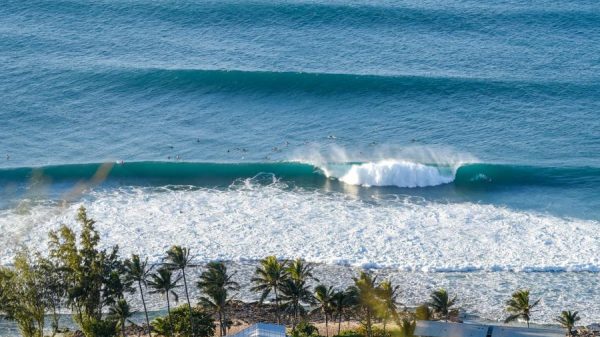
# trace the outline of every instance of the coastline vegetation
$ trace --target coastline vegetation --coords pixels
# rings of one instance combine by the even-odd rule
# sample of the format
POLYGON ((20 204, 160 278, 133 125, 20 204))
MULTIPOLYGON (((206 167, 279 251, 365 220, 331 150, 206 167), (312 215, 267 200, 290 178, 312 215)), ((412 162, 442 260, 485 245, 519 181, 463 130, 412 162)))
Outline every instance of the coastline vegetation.
MULTIPOLYGON (((82 226, 78 236, 71 227, 63 225, 56 231, 50 231, 47 255, 31 252, 24 246, 16 255, 13 267, 0 267, 0 314, 16 323, 22 336, 33 337, 64 335, 95 337, 127 336, 129 327, 137 325, 130 320, 134 311, 126 299, 126 294, 139 294, 146 323, 137 329, 138 335, 196 337, 226 336, 233 323, 229 310, 240 288, 223 262, 215 261, 207 263, 197 281, 188 280, 187 269, 193 265, 189 249, 175 245, 166 252, 164 262, 155 267, 148 264, 147 258, 134 254, 129 258, 121 259, 118 245, 107 249, 99 249, 100 238, 94 223, 83 207, 78 210, 77 221, 82 226), (167 315, 150 321, 146 303, 146 294, 161 294, 166 302, 167 315), (81 333, 67 332, 61 328, 59 312, 67 309, 71 314, 81 333), (195 285, 201 294, 196 303, 190 298, 188 288, 195 285), (186 301, 184 305, 172 308, 172 300, 177 301, 181 287, 186 301), (50 331, 44 329, 49 318, 50 331)), ((313 274, 313 265, 301 259, 289 261, 270 256, 259 261, 250 289, 260 294, 260 305, 268 299, 271 304, 263 307, 274 312, 274 322, 290 325, 289 335, 295 337, 319 337, 319 331, 313 323, 316 319, 325 323, 325 337, 330 337, 330 325, 337 325, 333 330, 341 337, 396 337, 413 336, 417 320, 460 321, 457 298, 444 289, 433 290, 430 300, 411 312, 398 302, 400 288, 389 280, 379 281, 376 275, 363 271, 353 279, 353 284, 344 289, 321 283, 313 274), (358 328, 342 331, 342 321, 358 321, 358 328)), ((516 290, 506 303, 507 321, 524 320, 528 327, 533 312, 540 300, 531 300, 529 289, 516 290)), ((575 324, 580 320, 579 313, 565 310, 555 319, 571 337, 574 333, 575 324)))

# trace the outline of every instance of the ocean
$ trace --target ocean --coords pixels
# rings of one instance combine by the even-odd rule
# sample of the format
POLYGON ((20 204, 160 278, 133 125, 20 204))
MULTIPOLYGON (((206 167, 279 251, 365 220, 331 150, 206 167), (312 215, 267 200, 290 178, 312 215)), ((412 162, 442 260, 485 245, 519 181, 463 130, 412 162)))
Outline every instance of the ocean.
POLYGON ((142 253, 157 262, 172 243, 190 247, 197 262, 219 259, 250 268, 254 261, 272 253, 282 258, 302 257, 319 265, 319 269, 333 284, 347 285, 359 268, 368 268, 399 283, 405 305, 418 305, 436 287, 445 286, 462 300, 459 305, 481 320, 503 320, 504 302, 516 288, 526 287, 543 300, 532 321, 550 324, 562 309, 579 310, 584 324, 600 320, 600 137, 600 6, 596 1, 337 1, 246 1, 98 0, 40 1, 2 0, 0 10, 0 264, 10 264, 20 243, 44 250, 48 231, 64 223, 75 225, 76 209, 83 204, 96 221, 105 246, 119 244, 123 254, 142 253))

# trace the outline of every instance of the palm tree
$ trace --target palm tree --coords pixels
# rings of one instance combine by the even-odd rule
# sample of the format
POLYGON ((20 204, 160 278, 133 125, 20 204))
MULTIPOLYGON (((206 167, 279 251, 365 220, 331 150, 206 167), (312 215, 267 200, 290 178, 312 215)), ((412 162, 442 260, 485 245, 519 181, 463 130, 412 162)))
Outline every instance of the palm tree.
POLYGON ((349 311, 357 304, 357 295, 354 287, 350 287, 345 291, 337 291, 333 296, 333 308, 337 317, 338 321, 338 331, 337 335, 340 335, 341 329, 342 317, 347 316, 349 311))
POLYGON ((357 299, 357 308, 362 317, 364 326, 366 327, 367 337, 373 337, 372 328, 372 323, 373 315, 379 306, 380 302, 376 293, 376 276, 374 277, 369 273, 362 271, 358 278, 354 278, 354 287, 351 291, 356 293, 357 299))
POLYGON ((128 319, 132 316, 132 312, 130 311, 130 307, 125 299, 120 299, 109 308, 109 316, 117 320, 117 327, 121 329, 122 337, 126 337, 125 332, 125 326, 128 319))
POLYGON ((313 271, 314 267, 312 263, 307 263, 304 259, 299 258, 290 262, 287 269, 287 273, 289 274, 290 278, 294 280, 305 281, 313 280, 317 282, 319 281, 315 276, 314 278, 313 271))
POLYGON ((506 311, 512 314, 505 319, 505 323, 511 322, 521 318, 527 321, 527 327, 529 327, 530 316, 533 308, 539 304, 540 299, 530 304, 530 290, 520 289, 522 290, 518 290, 512 294, 511 299, 506 302, 507 307, 506 311))
POLYGON ((177 277, 174 281, 172 278, 172 272, 169 268, 162 268, 158 269, 157 273, 151 275, 148 285, 154 289, 149 293, 153 294, 157 293, 166 296, 169 322, 171 332, 169 333, 173 334, 173 327, 171 318, 170 301, 170 294, 174 297, 176 303, 178 300, 178 295, 174 291, 174 289, 180 286, 176 284, 182 277, 177 277))
POLYGON ((227 335, 227 326, 226 307, 230 302, 232 297, 228 295, 228 291, 236 291, 240 289, 238 283, 232 280, 233 274, 228 274, 225 264, 221 262, 211 262, 207 264, 207 269, 201 274, 200 279, 197 283, 197 286, 204 295, 200 297, 200 304, 205 308, 213 312, 217 313, 219 321, 220 331, 220 336, 227 335))
POLYGON ((302 303, 313 303, 312 295, 307 284, 310 280, 318 281, 318 279, 313 276, 313 265, 299 258, 289 262, 287 269, 286 270, 289 277, 282 283, 280 291, 281 293, 281 300, 283 308, 292 318, 292 328, 295 328, 296 325, 300 316, 305 314, 305 309, 302 303))
POLYGON ((260 265, 256 269, 255 276, 251 281, 256 285, 250 289, 253 291, 262 292, 260 300, 262 304, 272 290, 274 292, 276 309, 277 323, 281 324, 278 291, 283 283, 289 277, 286 269, 287 261, 279 262, 275 256, 269 256, 260 261, 260 265))
POLYGON ((317 307, 312 312, 321 312, 324 316, 325 320, 326 336, 329 336, 328 324, 328 320, 329 316, 333 313, 334 307, 334 295, 335 293, 332 286, 328 287, 322 284, 315 287, 315 292, 314 297, 317 303, 317 307))
POLYGON ((433 310, 433 312, 439 315, 444 318, 447 323, 450 311, 452 307, 456 304, 457 300, 456 296, 450 299, 448 292, 443 288, 433 292, 430 296, 432 298, 428 304, 433 310))
POLYGON ((393 286, 389 280, 384 280, 378 287, 378 295, 382 302, 382 306, 383 330, 383 334, 386 335, 386 328, 387 322, 391 314, 397 321, 398 316, 397 313, 398 310, 397 305, 397 299, 399 286, 393 286))
POLYGON ((569 310, 570 311, 562 311, 560 316, 556 317, 556 321, 561 324, 561 326, 567 329, 567 336, 574 336, 573 329, 577 321, 581 319, 578 314, 578 311, 573 312, 569 310))
POLYGON ((415 319, 419 321, 419 320, 423 320, 428 321, 433 319, 434 313, 427 303, 425 304, 419 305, 415 310, 415 319))
POLYGON ((183 277, 185 293, 189 311, 189 317, 192 334, 192 336, 195 336, 195 330, 193 321, 193 317, 191 303, 189 297, 185 270, 189 265, 191 260, 189 256, 189 249, 180 246, 174 245, 166 252, 167 256, 167 261, 166 266, 173 270, 180 270, 183 277))
MULTIPOLYGON (((139 290, 144 310, 147 326, 149 336, 152 337, 151 332, 151 328, 146 305, 144 297, 144 292, 142 286, 147 287, 147 281, 149 273, 151 269, 146 267, 148 262, 147 258, 142 262, 138 254, 132 254, 131 258, 124 261, 125 272, 128 282, 136 282, 139 290)), ((135 290, 135 288, 131 288, 133 293, 135 290)))
POLYGON ((304 280, 294 279, 288 278, 282 283, 280 289, 282 308, 291 318, 292 324, 292 330, 296 327, 299 317, 304 315, 306 311, 302 303, 306 303, 311 304, 313 301, 312 295, 309 287, 304 280))

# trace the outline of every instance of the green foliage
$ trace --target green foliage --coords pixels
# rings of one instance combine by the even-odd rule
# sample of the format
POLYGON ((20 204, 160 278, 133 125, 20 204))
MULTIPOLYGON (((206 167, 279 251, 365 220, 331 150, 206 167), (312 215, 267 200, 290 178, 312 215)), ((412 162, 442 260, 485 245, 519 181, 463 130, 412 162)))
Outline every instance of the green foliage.
POLYGON ((174 245, 167 251, 167 255, 166 262, 165 266, 174 270, 180 270, 183 280, 186 299, 188 306, 188 310, 190 313, 190 322, 192 333, 195 337, 195 328, 193 320, 191 319, 191 315, 192 308, 189 296, 186 274, 186 269, 191 262, 190 254, 190 250, 186 248, 180 246, 174 245))
POLYGON ((556 320, 563 328, 567 329, 567 335, 569 336, 573 336, 573 327, 574 329, 576 323, 581 319, 578 314, 578 310, 573 312, 569 310, 567 311, 562 311, 560 315, 556 318, 556 320))
POLYGON ((317 337, 319 336, 318 331, 318 329, 312 324, 306 321, 302 321, 293 328, 290 332, 290 337, 317 337))
POLYGON ((358 303, 358 299, 355 287, 350 287, 344 291, 338 291, 334 294, 333 299, 333 306, 334 312, 337 317, 338 321, 338 335, 340 334, 342 317, 343 318, 349 319, 354 309, 358 303))
MULTIPOLYGON (((370 333, 371 333, 373 337, 390 337, 390 336, 389 332, 383 330, 383 329, 373 326, 371 329, 370 333)), ((356 330, 358 334, 362 335, 363 336, 368 336, 369 331, 365 325, 361 326, 356 330)))
POLYGON ((274 256, 269 256, 260 261, 260 265, 255 269, 255 277, 253 277, 251 281, 256 285, 250 289, 253 291, 261 292, 260 303, 264 302, 264 301, 273 290, 275 299, 277 320, 279 324, 280 322, 279 299, 278 292, 282 285, 289 276, 287 266, 287 261, 280 261, 274 256))
POLYGON ((59 313, 64 304, 67 288, 65 271, 60 268, 56 262, 38 255, 37 258, 37 262, 41 271, 44 276, 42 286, 44 299, 48 305, 52 319, 51 325, 52 327, 53 335, 60 331, 59 324, 60 317, 59 313))
MULTIPOLYGON (((124 261, 125 282, 131 284, 135 283, 137 285, 141 299, 148 329, 147 332, 151 337, 150 324, 148 313, 144 296, 144 291, 143 287, 147 287, 147 282, 151 268, 148 268, 148 260, 147 258, 142 261, 139 255, 135 254, 132 254, 131 258, 124 261)), ((131 288, 130 292, 135 292, 136 288, 131 288)))
POLYGON ((343 337, 364 337, 364 335, 360 333, 356 330, 343 330, 336 336, 343 337))
POLYGON ((376 312, 380 306, 380 302, 377 296, 376 277, 374 277, 369 273, 362 271, 358 278, 354 278, 354 285, 351 291, 355 293, 357 298, 356 312, 359 315, 360 321, 365 330, 365 337, 374 337, 373 332, 373 320, 376 312))
POLYGON ((132 313, 129 305, 125 299, 120 299, 109 308, 109 314, 108 318, 112 320, 117 322, 116 328, 121 330, 123 337, 125 337, 125 329, 127 320, 132 316, 132 313))
POLYGON ((291 279, 299 281, 306 281, 313 280, 318 282, 319 281, 313 274, 314 265, 305 261, 305 260, 299 258, 289 262, 287 269, 287 273, 291 279))
POLYGON ((82 330, 87 331, 86 335, 98 337, 113 337, 117 336, 117 328, 118 322, 111 318, 103 319, 89 318, 83 322, 82 330))
POLYGON ((228 321, 226 314, 226 308, 229 304, 232 298, 229 293, 231 291, 236 291, 240 289, 238 283, 232 280, 233 275, 228 273, 225 264, 221 262, 211 262, 207 264, 206 270, 201 275, 197 285, 202 294, 200 298, 200 305, 210 312, 217 314, 219 323, 221 335, 226 335, 227 331, 228 321))
MULTIPOLYGON (((171 269, 163 267, 158 270, 155 274, 150 275, 150 279, 147 284, 154 290, 150 290, 150 294, 160 294, 166 297, 168 314, 169 316, 171 315, 170 302, 170 296, 173 296, 176 303, 178 300, 178 295, 173 290, 178 287, 177 282, 179 281, 180 277, 173 279, 171 269)), ((174 329, 171 325, 171 332, 174 329)), ((190 309, 188 306, 188 316, 190 309)), ((167 319, 167 323, 171 322, 167 319)))
POLYGON ((95 221, 87 216, 85 208, 81 207, 78 211, 77 221, 81 224, 81 231, 78 243, 74 231, 70 228, 63 224, 58 231, 50 231, 49 250, 50 259, 56 264, 56 268, 63 271, 67 297, 67 303, 73 312, 74 320, 82 329, 85 335, 89 337, 96 337, 100 333, 106 333, 106 325, 102 319, 102 312, 105 307, 115 303, 119 299, 123 297, 125 291, 129 291, 131 283, 124 278, 124 267, 118 256, 118 247, 114 246, 111 251, 99 250, 99 235, 95 228, 95 221))
MULTIPOLYGON (((414 330, 416 326, 416 323, 409 321, 407 321, 408 324, 405 330, 402 324, 399 329, 389 331, 385 331, 381 328, 373 326, 371 332, 374 337, 410 337, 414 336, 414 330), (404 334, 406 330, 410 334, 404 334)), ((356 329, 344 330, 340 334, 335 336, 342 337, 366 337, 367 333, 366 327, 362 326, 356 329)))
POLYGON ((377 284, 377 277, 363 271, 357 278, 354 278, 354 285, 348 288, 345 295, 339 295, 337 296, 348 297, 347 301, 354 304, 354 311, 358 316, 366 337, 377 337, 378 333, 388 335, 386 329, 387 323, 390 318, 398 319, 397 309, 398 286, 393 286, 389 279, 377 284), (383 328, 380 332, 372 326, 375 319, 380 319, 383 323, 383 328))
POLYGON ((397 298, 398 294, 399 286, 393 286, 389 280, 385 280, 378 285, 376 292, 380 302, 377 309, 377 315, 383 322, 383 329, 385 333, 387 322, 391 318, 398 320, 397 310, 398 312, 397 303, 397 298))
POLYGON ((446 290, 442 288, 435 291, 430 295, 431 299, 428 303, 429 306, 438 317, 446 320, 447 321, 453 306, 457 303, 457 297, 450 298, 449 294, 446 290))
POLYGON ((423 304, 423 305, 418 306, 415 311, 415 316, 416 320, 430 320, 432 319, 434 314, 432 310, 427 304, 423 304))
POLYGON ((294 328, 300 318, 305 316, 306 312, 306 305, 313 303, 313 297, 308 282, 311 280, 317 280, 313 274, 313 265, 299 258, 288 263, 285 271, 286 276, 281 283, 279 288, 281 295, 282 308, 287 315, 292 318, 292 328, 294 328))
POLYGON ((295 326, 301 316, 302 318, 306 313, 305 304, 311 304, 313 297, 311 293, 310 288, 306 281, 302 278, 287 278, 281 285, 280 287, 282 310, 292 318, 292 325, 295 326))
POLYGON ((324 316, 326 325, 326 329, 327 335, 329 331, 328 326, 328 321, 329 317, 333 314, 334 310, 334 298, 335 292, 332 286, 328 287, 322 284, 318 284, 315 288, 314 298, 316 302, 317 306, 312 312, 320 312, 324 316))
POLYGON ((159 268, 155 274, 150 275, 150 279, 147 284, 154 290, 150 290, 150 294, 158 293, 159 294, 164 295, 168 298, 170 294, 174 299, 177 303, 178 299, 178 294, 173 290, 180 286, 177 284, 181 277, 173 278, 172 270, 165 268, 159 268))
POLYGON ((167 257, 165 265, 169 268, 173 270, 179 270, 187 268, 191 260, 190 257, 190 253, 189 249, 180 246, 174 245, 167 252, 167 257))
POLYGON ((16 322, 23 337, 41 337, 43 334, 43 330, 45 319, 45 313, 50 307, 45 291, 46 291, 47 276, 40 267, 39 258, 35 261, 25 249, 18 252, 15 258, 13 269, 4 268, 0 268, 0 310, 6 313, 7 318, 16 322))
MULTIPOLYGON (((151 322, 154 329, 159 335, 166 336, 171 336, 171 324, 173 328, 173 336, 184 337, 192 337, 192 331, 190 323, 190 315, 187 305, 174 308, 171 312, 170 316, 156 318, 151 322)), ((192 315, 195 332, 195 337, 212 337, 215 332, 215 326, 212 318, 210 314, 198 308, 192 308, 192 315)))
POLYGON ((413 320, 403 319, 399 322, 399 332, 398 337, 413 337, 416 327, 416 321, 413 320))
POLYGON ((518 290, 512 294, 510 299, 506 302, 507 307, 506 311, 511 314, 505 319, 505 323, 511 322, 520 319, 524 319, 527 323, 528 328, 533 308, 539 304, 540 300, 535 301, 532 303, 530 303, 530 291, 522 289, 518 290))

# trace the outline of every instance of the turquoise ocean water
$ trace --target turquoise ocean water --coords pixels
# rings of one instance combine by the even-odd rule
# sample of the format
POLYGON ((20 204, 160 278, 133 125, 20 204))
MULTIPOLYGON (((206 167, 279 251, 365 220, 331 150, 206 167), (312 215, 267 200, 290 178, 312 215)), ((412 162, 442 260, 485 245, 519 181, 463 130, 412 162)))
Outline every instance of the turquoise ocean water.
POLYGON ((46 232, 62 222, 73 222, 74 209, 83 203, 102 226, 103 239, 157 258, 160 251, 176 242, 195 248, 199 259, 252 260, 271 253, 284 257, 302 256, 328 266, 374 267, 389 273, 416 273, 422 282, 406 286, 415 299, 425 296, 432 284, 450 284, 472 298, 472 310, 485 319, 502 315, 502 291, 481 304, 474 299, 501 288, 532 286, 540 295, 554 299, 543 306, 540 322, 548 322, 563 305, 582 306, 588 322, 600 317, 596 285, 600 263, 600 5, 594 1, 555 2, 551 1, 234 1, 26 1, 2 0, 0 10, 0 262, 9 263, 19 242, 43 246, 46 232), (562 288, 577 279, 574 289, 562 288))

